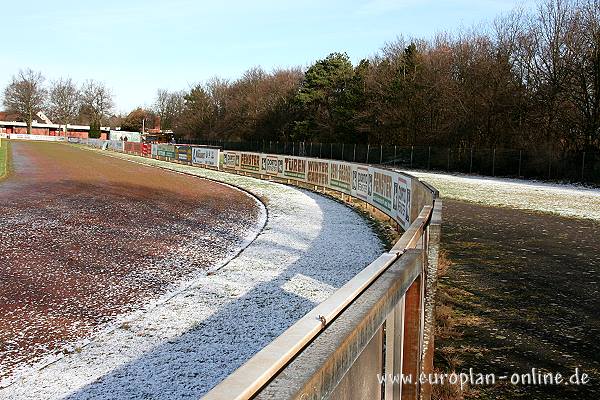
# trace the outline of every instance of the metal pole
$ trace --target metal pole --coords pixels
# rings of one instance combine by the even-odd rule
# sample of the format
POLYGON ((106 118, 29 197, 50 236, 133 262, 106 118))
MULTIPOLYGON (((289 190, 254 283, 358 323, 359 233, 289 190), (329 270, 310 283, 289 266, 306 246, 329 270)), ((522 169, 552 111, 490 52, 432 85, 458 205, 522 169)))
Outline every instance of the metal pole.
POLYGON ((344 148, 345 144, 343 142, 342 147, 341 156, 341 160, 344 160, 344 148))
POLYGON ((430 169, 430 165, 431 151, 431 146, 429 146, 428 149, 428 158, 427 167, 428 171, 430 169))
POLYGON ((368 164, 369 155, 370 151, 370 144, 368 144, 366 159, 366 163, 368 164))
POLYGON ((393 163, 394 167, 396 166, 397 152, 397 145, 394 145, 394 159, 393 163))
POLYGON ((411 152, 410 161, 410 165, 411 169, 413 167, 414 151, 414 145, 411 145, 411 152))
POLYGON ((293 144, 292 152, 292 156, 296 155, 295 154, 295 142, 291 143, 293 144))
POLYGON ((312 157, 313 151, 313 143, 311 140, 310 145, 310 157, 312 157))
POLYGON ((471 147, 470 158, 470 167, 469 171, 470 175, 472 173, 473 159, 473 147, 471 147))
POLYGON ((320 143, 320 144, 319 148, 320 146, 319 153, 319 158, 322 158, 322 143, 320 143))
POLYGON ((380 164, 383 164, 383 145, 380 145, 380 164))
POLYGON ((330 146, 330 159, 333 159, 333 143, 331 143, 330 146))
POLYGON ((357 146, 355 142, 354 146, 353 157, 353 162, 356 162, 356 146, 357 146))

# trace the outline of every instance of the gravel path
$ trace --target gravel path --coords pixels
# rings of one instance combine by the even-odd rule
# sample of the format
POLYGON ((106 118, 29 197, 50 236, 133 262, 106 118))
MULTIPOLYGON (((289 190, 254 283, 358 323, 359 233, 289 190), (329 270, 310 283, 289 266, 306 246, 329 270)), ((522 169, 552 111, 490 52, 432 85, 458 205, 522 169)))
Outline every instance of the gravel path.
POLYGON ((384 250, 381 243, 364 219, 348 207, 313 193, 282 185, 224 173, 126 155, 109 153, 115 157, 168 168, 229 183, 251 191, 267 204, 268 220, 263 231, 243 252, 214 274, 197 277, 184 291, 139 315, 114 330, 99 337, 90 344, 36 373, 25 377, 6 389, 0 391, 0 397, 8 399, 50 399, 67 397, 71 399, 169 399, 198 398, 367 265, 384 250))

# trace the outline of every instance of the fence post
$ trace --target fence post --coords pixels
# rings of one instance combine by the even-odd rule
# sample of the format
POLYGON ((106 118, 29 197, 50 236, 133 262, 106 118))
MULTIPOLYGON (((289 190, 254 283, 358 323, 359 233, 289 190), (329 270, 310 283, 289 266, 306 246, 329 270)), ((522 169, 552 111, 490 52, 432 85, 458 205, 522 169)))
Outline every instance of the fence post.
POLYGON ((492 176, 495 176, 495 162, 496 148, 494 148, 493 151, 492 169, 492 176))
POLYGON ((429 146, 428 149, 428 157, 427 168, 429 171, 430 167, 430 163, 431 151, 431 146, 429 146))
POLYGON ((353 162, 356 162, 356 146, 357 146, 355 142, 354 146, 353 157, 353 162))
POLYGON ((470 163, 469 174, 472 174, 473 158, 473 147, 471 147, 470 156, 470 163))
POLYGON ((411 145, 411 152, 410 161, 410 165, 411 169, 413 167, 414 151, 414 145, 411 145))
POLYGON ((383 145, 380 145, 380 164, 383 164, 383 145))
POLYGON ((582 160, 582 170, 581 179, 583 183, 585 180, 584 176, 585 162, 585 157, 586 153, 584 150, 582 160))
POLYGON ((368 164, 369 155, 370 151, 370 144, 368 144, 366 159, 366 163, 368 164))
POLYGON ((397 145, 394 145, 394 157, 393 164, 394 168, 396 166, 397 152, 397 145))
POLYGON ((312 157, 313 151, 313 143, 311 140, 310 145, 310 157, 312 157))

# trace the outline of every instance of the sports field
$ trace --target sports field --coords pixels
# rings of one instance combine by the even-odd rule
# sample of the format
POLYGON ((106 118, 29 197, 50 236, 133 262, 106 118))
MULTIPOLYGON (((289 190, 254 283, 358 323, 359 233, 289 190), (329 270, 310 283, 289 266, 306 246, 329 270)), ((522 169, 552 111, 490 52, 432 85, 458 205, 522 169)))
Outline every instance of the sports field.
MULTIPOLYGON (((123 161, 63 144, 12 141, 10 147, 11 173, 0 184, 0 329, 0 380, 21 367, 56 351, 64 351, 63 345, 91 335, 100 327, 105 327, 119 315, 167 291, 182 278, 217 267, 240 251, 250 237, 254 237, 262 227, 262 206, 255 198, 240 190, 210 181, 123 161)), ((3 140, 0 161, 7 146, 3 140)))

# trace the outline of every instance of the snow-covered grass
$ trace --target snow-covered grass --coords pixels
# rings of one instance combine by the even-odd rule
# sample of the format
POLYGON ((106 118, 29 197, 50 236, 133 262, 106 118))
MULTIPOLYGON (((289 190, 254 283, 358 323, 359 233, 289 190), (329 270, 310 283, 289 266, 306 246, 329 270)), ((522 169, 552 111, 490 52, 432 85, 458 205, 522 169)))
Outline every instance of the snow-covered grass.
POLYGON ((577 185, 545 183, 515 179, 443 174, 418 171, 404 171, 429 183, 439 190, 441 197, 489 205, 536 211, 571 217, 600 220, 600 189, 585 188, 577 185))
POLYGON ((137 313, 134 318, 123 316, 121 325, 96 338, 92 342, 41 370, 24 377, 0 392, 2 399, 77 399, 156 398, 167 399, 198 398, 285 330, 289 326, 367 265, 383 251, 382 243, 361 217, 348 207, 308 191, 246 177, 111 152, 113 156, 221 181, 250 191, 267 204, 268 219, 262 232, 242 253, 214 273, 198 276, 166 301, 137 313))

